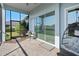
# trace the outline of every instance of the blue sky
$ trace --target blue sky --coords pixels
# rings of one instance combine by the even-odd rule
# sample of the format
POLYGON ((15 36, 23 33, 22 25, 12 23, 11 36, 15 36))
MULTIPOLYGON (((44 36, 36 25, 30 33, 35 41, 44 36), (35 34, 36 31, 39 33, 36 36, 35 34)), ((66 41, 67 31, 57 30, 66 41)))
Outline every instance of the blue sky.
POLYGON ((44 24, 47 25, 54 25, 55 23, 55 16, 54 15, 52 16, 46 17, 45 20, 44 24))
MULTIPOLYGON (((47 17, 44 18, 44 24, 47 25, 51 25, 55 24, 56 20, 55 19, 55 15, 47 17)), ((74 11, 69 13, 68 14, 68 19, 67 17, 68 21, 68 25, 69 24, 76 22, 76 11, 74 11)), ((38 18, 35 18, 39 20, 36 22, 41 23, 41 18, 37 17, 38 18)), ((79 16, 79 11, 77 16, 78 18, 79 16)), ((62 15, 62 17, 63 17, 63 16, 62 15)), ((63 18, 63 20, 64 20, 64 19, 63 18)), ((38 25, 39 25, 39 24, 38 23, 38 25)))
MULTIPOLYGON (((20 13, 11 11, 11 20, 20 20, 20 13)), ((10 21, 10 11, 8 10, 6 10, 6 21, 10 21)), ((28 15, 21 13, 21 19, 22 19, 26 16, 28 15)))
MULTIPOLYGON (((55 24, 55 16, 49 16, 49 17, 46 17, 44 18, 44 23, 45 25, 52 25, 55 24)), ((37 22, 38 25, 41 23, 41 18, 40 17, 35 18, 36 20, 33 20, 34 23, 34 21, 37 22), (38 19, 38 20, 37 19, 38 19), (37 21, 36 20, 37 20, 37 21)))
MULTIPOLYGON (((44 24, 47 25, 51 25, 55 24, 55 19, 54 15, 52 16, 51 16, 44 18, 44 24)), ((68 23, 71 23, 76 22, 76 12, 74 11, 69 13, 68 14, 68 23)), ((11 20, 20 20, 20 14, 16 12, 13 12, 12 10, 11 14, 12 12, 11 16, 11 20)), ((8 10, 6 10, 6 21, 10 21, 10 11, 8 10)), ((21 14, 21 19, 22 19, 26 16, 28 15, 24 14, 21 14)), ((38 18, 38 22, 40 20, 39 16, 38 18)), ((78 14, 79 16, 79 13, 78 14)))

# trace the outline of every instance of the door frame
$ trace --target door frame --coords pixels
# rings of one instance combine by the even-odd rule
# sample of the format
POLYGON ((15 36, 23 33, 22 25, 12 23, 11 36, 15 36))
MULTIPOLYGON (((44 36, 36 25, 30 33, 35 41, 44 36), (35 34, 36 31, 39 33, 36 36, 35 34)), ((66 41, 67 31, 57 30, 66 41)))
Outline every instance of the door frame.
MULTIPOLYGON (((21 36, 12 37, 12 22, 19 22, 20 25, 21 23, 21 21, 14 20, 10 20, 10 35, 11 39, 14 38, 19 37, 21 36)), ((21 28, 21 27, 20 26, 20 28, 21 28)))

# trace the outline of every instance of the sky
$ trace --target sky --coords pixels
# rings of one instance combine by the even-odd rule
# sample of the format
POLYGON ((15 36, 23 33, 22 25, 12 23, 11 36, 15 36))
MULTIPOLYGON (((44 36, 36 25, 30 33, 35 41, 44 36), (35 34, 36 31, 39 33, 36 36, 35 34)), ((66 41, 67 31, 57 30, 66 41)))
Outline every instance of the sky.
MULTIPOLYGON (((77 11, 72 11, 74 12, 69 12, 68 15, 67 20, 68 18, 68 24, 70 24, 76 22, 76 14, 77 16, 77 20, 79 16, 79 10, 77 15, 76 12, 77 11)), ((56 20, 55 19, 55 15, 51 15, 53 16, 45 17, 44 20, 44 24, 46 25, 50 25, 50 26, 55 24, 56 20)), ((41 23, 41 18, 37 17, 38 18, 34 18, 39 20, 37 22, 39 26, 39 23, 41 23)))
MULTIPOLYGON (((20 13, 12 11, 11 12, 11 20, 15 20, 19 21, 20 19, 20 13)), ((10 21, 10 11, 8 10, 6 10, 6 21, 10 21)), ((21 19, 22 19, 28 15, 21 13, 21 19)))
MULTIPOLYGON (((53 15, 54 16, 45 17, 44 20, 44 25, 50 25, 50 26, 55 24, 55 16, 53 15)), ((36 21, 38 25, 41 24, 41 18, 40 17, 36 17, 38 18, 35 18, 36 20, 32 20, 34 24, 36 21), (39 20, 37 20, 37 19, 38 19, 39 20), (34 21, 35 21, 35 22, 34 23, 34 21)))
MULTIPOLYGON (((55 21, 55 15, 52 16, 46 17, 44 19, 44 24, 47 25, 51 25, 55 24, 56 19, 55 21)), ((74 22, 76 22, 76 12, 74 11, 69 13, 68 14, 68 24, 70 24, 74 22)), ((20 13, 14 12, 12 10, 11 15, 11 20, 20 20, 20 13)), ((6 10, 6 21, 10 21, 10 11, 8 10, 6 10)), ((24 14, 21 14, 21 19, 22 19, 26 16, 28 15, 24 14)), ((38 21, 39 23, 41 19, 38 17, 38 19, 37 17, 38 21)), ((78 14, 79 16, 79 11, 78 14)), ((33 22, 34 22, 34 21, 33 20, 33 22)))

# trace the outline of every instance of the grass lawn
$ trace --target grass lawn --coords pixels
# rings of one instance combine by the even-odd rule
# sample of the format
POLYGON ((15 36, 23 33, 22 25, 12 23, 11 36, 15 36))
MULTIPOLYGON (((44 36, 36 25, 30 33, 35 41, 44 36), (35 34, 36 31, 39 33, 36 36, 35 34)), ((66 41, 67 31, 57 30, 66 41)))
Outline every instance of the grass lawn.
POLYGON ((54 44, 55 44, 55 31, 52 29, 50 28, 48 29, 49 28, 45 29, 42 33, 40 29, 40 32, 37 28, 38 38, 48 42, 54 44))
POLYGON ((46 36, 45 34, 46 38, 46 41, 50 43, 55 44, 55 31, 53 30, 46 30, 46 36))
POLYGON ((6 32, 6 37, 5 35, 6 41, 9 40, 10 40, 10 32, 6 32))
POLYGON ((20 36, 20 33, 16 32, 12 32, 12 37, 19 36, 20 36))
POLYGON ((38 36, 38 38, 48 42, 54 44, 55 44, 55 36, 51 35, 43 34, 39 33, 38 36))
POLYGON ((55 36, 50 35, 46 35, 46 41, 50 43, 55 44, 55 36))
MULTIPOLYGON (((6 40, 11 40, 10 36, 10 32, 6 32, 6 40)), ((19 36, 21 35, 17 32, 12 32, 12 37, 19 36)))

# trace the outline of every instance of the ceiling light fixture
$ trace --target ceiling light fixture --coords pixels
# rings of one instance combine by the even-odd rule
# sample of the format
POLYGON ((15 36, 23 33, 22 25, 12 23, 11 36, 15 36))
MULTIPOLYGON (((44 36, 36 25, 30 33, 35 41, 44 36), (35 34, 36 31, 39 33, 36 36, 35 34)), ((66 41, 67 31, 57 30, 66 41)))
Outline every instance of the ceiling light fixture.
POLYGON ((26 3, 26 6, 30 5, 28 4, 30 3, 26 3))

